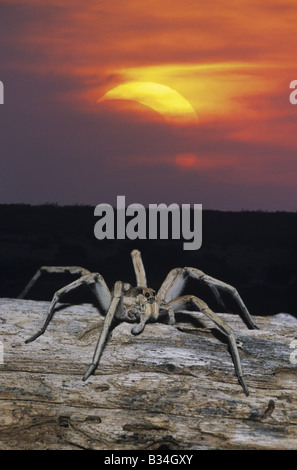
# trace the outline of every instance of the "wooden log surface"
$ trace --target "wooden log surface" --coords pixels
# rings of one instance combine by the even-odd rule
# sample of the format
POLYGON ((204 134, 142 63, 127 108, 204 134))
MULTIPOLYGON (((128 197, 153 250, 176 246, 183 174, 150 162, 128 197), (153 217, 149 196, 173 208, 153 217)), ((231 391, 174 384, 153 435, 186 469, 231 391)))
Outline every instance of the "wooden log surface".
POLYGON ((297 319, 285 312, 269 317, 254 317, 261 330, 249 330, 237 315, 219 314, 233 329, 237 337, 244 375, 250 391, 249 397, 245 396, 238 382, 226 340, 202 314, 181 314, 175 326, 160 323, 148 324, 142 334, 136 337, 130 334, 131 324, 123 323, 114 328, 102 356, 100 366, 86 383, 81 379, 91 361, 103 318, 92 304, 65 305, 58 309, 45 334, 32 343, 25 345, 24 340, 40 328, 49 307, 49 302, 11 299, 0 299, 0 337, 2 352, 0 395, 0 449, 64 449, 133 450, 174 449, 179 450, 214 449, 297 449, 297 366, 295 358, 294 340, 297 336, 297 319))

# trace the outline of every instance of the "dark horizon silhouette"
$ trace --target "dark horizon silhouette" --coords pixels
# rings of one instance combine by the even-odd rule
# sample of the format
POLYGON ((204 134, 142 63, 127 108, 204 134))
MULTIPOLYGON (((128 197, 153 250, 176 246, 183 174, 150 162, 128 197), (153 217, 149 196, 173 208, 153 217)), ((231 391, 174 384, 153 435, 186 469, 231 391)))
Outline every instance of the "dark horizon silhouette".
MULTIPOLYGON (((134 279, 130 252, 135 248, 140 249, 147 273, 149 285, 155 289, 159 287, 169 270, 175 267, 190 266, 196 267, 208 274, 234 286, 238 291, 252 314, 274 314, 280 312, 296 313, 297 252, 296 251, 297 223, 297 212, 287 212, 243 211, 239 212, 203 211, 202 247, 196 251, 183 251, 182 240, 97 240, 94 235, 94 227, 96 220, 93 206, 61 206, 50 204, 35 206, 24 204, 5 204, 0 206, 1 229, 0 234, 0 297, 17 297, 38 268, 43 265, 71 265, 82 266, 92 271, 101 273, 110 287, 119 279, 134 284, 134 279)), ((44 274, 29 293, 28 298, 39 300, 50 300, 57 289, 75 279, 70 276, 44 274)), ((187 291, 212 302, 208 292, 196 283, 189 283, 187 291)), ((93 296, 83 288, 71 296, 70 301, 79 301, 93 302, 93 296)))

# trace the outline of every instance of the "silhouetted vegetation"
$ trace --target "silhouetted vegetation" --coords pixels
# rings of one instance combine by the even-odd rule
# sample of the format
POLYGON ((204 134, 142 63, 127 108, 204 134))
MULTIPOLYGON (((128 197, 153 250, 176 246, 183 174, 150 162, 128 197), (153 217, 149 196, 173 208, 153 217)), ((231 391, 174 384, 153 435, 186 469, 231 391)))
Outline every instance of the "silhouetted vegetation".
MULTIPOLYGON (((297 235, 297 213, 275 212, 235 212, 203 211, 203 239, 202 248, 197 251, 183 251, 182 240, 97 240, 94 235, 94 226, 97 219, 94 215, 94 207, 86 206, 66 206, 62 207, 48 204, 40 206, 20 205, 0 205, 0 297, 16 297, 41 265, 76 265, 83 266, 92 271, 100 272, 110 287, 118 279, 134 283, 134 277, 130 253, 133 248, 139 248, 142 252, 149 284, 156 289, 171 268, 179 266, 193 266, 236 287, 250 310, 253 314, 272 314, 282 311, 296 313, 297 255, 296 245, 297 235)), ((66 276, 44 275, 29 294, 30 299, 50 300, 54 291, 74 279, 66 276)), ((73 297, 88 302, 93 300, 91 294, 83 289, 73 297)), ((192 293, 197 293, 197 286, 188 286, 192 293)), ((204 298, 207 293, 199 289, 204 298)))

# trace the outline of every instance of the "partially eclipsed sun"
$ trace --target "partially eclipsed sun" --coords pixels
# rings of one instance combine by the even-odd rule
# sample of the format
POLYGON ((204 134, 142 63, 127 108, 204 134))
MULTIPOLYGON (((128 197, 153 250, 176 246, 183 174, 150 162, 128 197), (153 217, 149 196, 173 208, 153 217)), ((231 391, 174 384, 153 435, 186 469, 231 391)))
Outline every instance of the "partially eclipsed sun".
POLYGON ((176 121, 177 120, 183 122, 197 121, 198 117, 190 102, 179 93, 170 87, 153 82, 133 82, 135 81, 122 84, 119 85, 107 92, 103 97, 97 101, 100 102, 107 100, 132 100, 149 107, 157 112, 167 119, 176 121))

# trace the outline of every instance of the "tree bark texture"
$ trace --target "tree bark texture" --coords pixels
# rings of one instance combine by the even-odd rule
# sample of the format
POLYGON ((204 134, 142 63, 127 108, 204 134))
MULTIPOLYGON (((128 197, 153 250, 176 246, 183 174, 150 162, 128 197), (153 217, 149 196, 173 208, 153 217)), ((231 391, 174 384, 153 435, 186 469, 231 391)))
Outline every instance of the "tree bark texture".
POLYGON ((181 313, 175 326, 151 322, 138 337, 130 334, 132 324, 122 323, 115 327, 111 333, 95 374, 83 383, 82 377, 91 361, 103 320, 92 304, 62 305, 57 311, 45 334, 32 343, 24 344, 25 340, 39 329, 49 308, 49 302, 11 299, 0 299, 0 343, 2 354, 0 393, 0 449, 59 449, 138 450, 172 449, 181 450, 218 449, 297 449, 297 359, 297 340, 297 319, 290 314, 282 313, 269 317, 254 317, 260 330, 249 330, 238 315, 219 314, 232 327, 237 339, 245 379, 251 395, 245 396, 235 374, 227 340, 201 313, 181 313))

